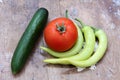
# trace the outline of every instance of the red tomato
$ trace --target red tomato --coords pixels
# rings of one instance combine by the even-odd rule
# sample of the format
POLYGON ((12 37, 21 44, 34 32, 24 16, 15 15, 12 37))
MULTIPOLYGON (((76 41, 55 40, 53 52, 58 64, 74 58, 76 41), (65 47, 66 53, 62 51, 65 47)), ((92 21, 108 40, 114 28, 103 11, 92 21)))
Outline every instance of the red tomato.
POLYGON ((48 24, 45 29, 44 32, 44 37, 45 41, 48 46, 49 47, 53 50, 58 51, 65 51, 70 49, 75 43, 78 37, 77 29, 73 22, 69 19, 67 18, 59 17, 61 18, 57 18, 48 23, 48 24))

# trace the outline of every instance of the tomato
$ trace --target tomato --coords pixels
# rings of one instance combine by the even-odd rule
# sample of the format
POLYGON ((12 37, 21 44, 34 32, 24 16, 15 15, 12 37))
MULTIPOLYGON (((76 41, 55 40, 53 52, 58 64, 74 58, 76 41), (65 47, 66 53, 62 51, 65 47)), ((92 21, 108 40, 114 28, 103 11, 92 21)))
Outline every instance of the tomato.
POLYGON ((69 50, 74 45, 77 40, 78 36, 77 29, 75 25, 70 19, 62 17, 58 18, 57 18, 48 23, 48 24, 45 29, 44 32, 44 37, 45 41, 49 48, 50 48, 55 51, 61 51, 59 52, 69 50))

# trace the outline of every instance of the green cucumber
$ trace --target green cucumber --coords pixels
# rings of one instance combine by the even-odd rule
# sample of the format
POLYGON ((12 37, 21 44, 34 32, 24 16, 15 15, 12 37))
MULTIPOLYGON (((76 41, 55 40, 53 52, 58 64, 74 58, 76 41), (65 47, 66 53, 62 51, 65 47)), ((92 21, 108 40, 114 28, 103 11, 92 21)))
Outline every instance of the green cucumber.
POLYGON ((15 50, 12 58, 11 65, 12 73, 15 74, 19 73, 25 65, 26 62, 31 52, 34 47, 36 42, 42 33, 47 21, 48 17, 48 10, 44 8, 39 8, 34 15, 31 20, 25 31, 22 36, 15 50))

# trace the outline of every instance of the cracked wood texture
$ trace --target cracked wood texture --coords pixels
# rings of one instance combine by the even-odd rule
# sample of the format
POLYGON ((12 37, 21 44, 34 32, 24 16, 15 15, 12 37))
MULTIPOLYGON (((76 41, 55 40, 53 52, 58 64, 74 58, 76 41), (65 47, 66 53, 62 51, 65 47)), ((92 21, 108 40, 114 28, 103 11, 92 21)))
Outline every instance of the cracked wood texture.
POLYGON ((120 33, 120 0, 0 0, 0 80, 119 80, 120 78, 119 73, 120 75, 120 66, 119 68, 120 62, 120 33), (43 35, 36 43, 36 45, 27 62, 27 63, 21 73, 17 75, 16 76, 12 75, 10 65, 11 59, 14 51, 20 38, 29 22, 32 17, 32 16, 39 7, 44 7, 48 9, 49 13, 49 21, 57 17, 64 16, 65 14, 65 10, 69 10, 69 15, 73 18, 80 18, 84 23, 103 29, 106 33, 108 37, 108 48, 106 53, 104 57, 96 66, 97 68, 93 71, 87 69, 81 72, 77 72, 75 67, 71 66, 53 65, 47 65, 42 61, 46 58, 52 57, 50 55, 43 51, 39 49, 40 44, 41 45, 46 46, 46 45, 43 39, 43 35))

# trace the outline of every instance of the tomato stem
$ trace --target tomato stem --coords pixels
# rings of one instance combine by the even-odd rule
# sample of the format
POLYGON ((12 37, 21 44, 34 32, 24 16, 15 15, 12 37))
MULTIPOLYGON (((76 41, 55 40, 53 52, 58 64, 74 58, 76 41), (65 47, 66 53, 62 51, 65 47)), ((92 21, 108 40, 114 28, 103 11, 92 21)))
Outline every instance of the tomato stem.
POLYGON ((64 23, 61 25, 60 25, 56 23, 57 30, 61 33, 64 33, 66 30, 66 26, 65 28, 64 23))

